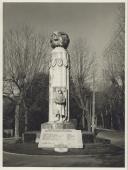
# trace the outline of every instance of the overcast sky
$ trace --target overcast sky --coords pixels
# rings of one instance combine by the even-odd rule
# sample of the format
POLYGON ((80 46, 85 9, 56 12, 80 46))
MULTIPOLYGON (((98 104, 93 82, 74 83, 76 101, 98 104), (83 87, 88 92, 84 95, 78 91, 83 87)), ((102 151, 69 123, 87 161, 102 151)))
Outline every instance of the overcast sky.
POLYGON ((77 38, 81 37, 86 40, 94 52, 96 52, 97 58, 102 58, 102 53, 106 45, 109 41, 111 37, 116 26, 116 20, 119 3, 4 3, 4 21, 4 30, 11 29, 22 26, 23 24, 27 24, 33 27, 37 31, 50 37, 51 32, 58 30, 59 31, 63 31, 68 33, 72 44, 77 38))
POLYGON ((32 26, 32 27, 43 34, 48 34, 48 35, 52 32, 56 30, 63 31, 67 32, 70 36, 71 42, 78 38, 78 37, 82 37, 87 39, 89 44, 95 49, 98 54, 101 53, 105 45, 109 40, 112 35, 115 25, 116 17, 119 4, 117 3, 61 3, 11 3, 8 3, 4 4, 4 29, 8 29, 22 25, 25 23, 32 26))

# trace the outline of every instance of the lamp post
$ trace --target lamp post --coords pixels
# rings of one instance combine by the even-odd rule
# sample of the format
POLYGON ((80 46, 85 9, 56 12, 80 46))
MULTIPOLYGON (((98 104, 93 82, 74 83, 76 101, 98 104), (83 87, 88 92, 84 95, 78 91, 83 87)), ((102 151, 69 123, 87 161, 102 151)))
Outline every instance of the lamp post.
POLYGON ((20 92, 18 88, 14 88, 13 94, 14 92, 14 97, 13 97, 16 104, 15 113, 15 138, 18 139, 19 137, 19 111, 20 105, 19 107, 21 99, 20 96, 20 92))
POLYGON ((92 101, 92 133, 94 133, 95 127, 95 72, 93 69, 93 88, 92 101))

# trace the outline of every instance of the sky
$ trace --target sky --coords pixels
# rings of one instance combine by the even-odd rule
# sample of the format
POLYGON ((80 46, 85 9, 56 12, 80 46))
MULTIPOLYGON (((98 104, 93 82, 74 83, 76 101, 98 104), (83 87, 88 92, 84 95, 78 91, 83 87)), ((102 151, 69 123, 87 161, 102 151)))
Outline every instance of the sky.
POLYGON ((116 17, 119 4, 117 3, 4 3, 4 13, 3 17, 4 25, 4 30, 11 29, 27 24, 31 26, 36 30, 43 34, 47 34, 49 36, 52 32, 57 30, 59 31, 63 31, 68 33, 71 40, 71 43, 79 38, 83 38, 87 40, 90 45, 97 52, 95 53, 101 54, 102 51, 106 44, 110 39, 112 35, 115 28, 116 17))
POLYGON ((87 39, 86 40, 93 52, 95 52, 98 60, 98 64, 102 66, 102 54, 105 48, 109 42, 111 38, 116 27, 116 20, 118 11, 119 3, 4 3, 3 10, 3 21, 4 31, 11 29, 17 28, 25 24, 30 25, 33 29, 42 34, 44 34, 50 37, 50 34, 54 31, 63 31, 69 34, 70 40, 71 45, 79 38, 87 39))

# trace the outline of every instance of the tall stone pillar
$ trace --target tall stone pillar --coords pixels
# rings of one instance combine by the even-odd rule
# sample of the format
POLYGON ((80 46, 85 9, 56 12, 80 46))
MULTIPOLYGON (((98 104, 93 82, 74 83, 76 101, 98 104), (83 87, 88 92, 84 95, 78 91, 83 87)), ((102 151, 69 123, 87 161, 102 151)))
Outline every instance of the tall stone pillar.
POLYGON ((68 36, 66 33, 60 32, 54 32, 51 36, 50 42, 53 49, 51 53, 51 57, 49 65, 49 122, 55 122, 53 121, 64 122, 68 122, 69 120, 69 74, 70 62, 69 55, 67 49, 69 42, 70 41, 68 36))
POLYGON ((48 114, 49 119, 47 123, 43 123, 41 126, 41 128, 47 128, 51 129, 54 128, 65 129, 69 128, 70 129, 75 128, 75 124, 71 123, 70 120, 69 101, 69 86, 70 58, 69 54, 67 50, 70 40, 68 35, 66 33, 62 32, 53 32, 50 38, 50 43, 53 50, 52 49, 51 54, 49 62, 49 116, 48 114))

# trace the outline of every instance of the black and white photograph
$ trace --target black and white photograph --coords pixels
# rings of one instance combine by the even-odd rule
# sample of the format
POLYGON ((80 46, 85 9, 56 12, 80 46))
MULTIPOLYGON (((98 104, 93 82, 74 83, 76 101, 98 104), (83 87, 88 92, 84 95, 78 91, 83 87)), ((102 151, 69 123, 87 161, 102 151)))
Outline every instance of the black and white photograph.
POLYGON ((3 106, 2 120, 3 124, 2 135, 3 156, 2 167, 75 167, 90 168, 88 167, 126 168, 127 159, 125 159, 126 149, 126 118, 125 102, 126 70, 125 60, 126 52, 126 1, 104 2, 58 2, 35 2, 5 2, 2 3, 3 13, 3 39, 2 43, 3 51, 3 74, 2 78, 3 86, 2 94, 3 106))

